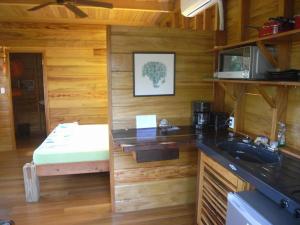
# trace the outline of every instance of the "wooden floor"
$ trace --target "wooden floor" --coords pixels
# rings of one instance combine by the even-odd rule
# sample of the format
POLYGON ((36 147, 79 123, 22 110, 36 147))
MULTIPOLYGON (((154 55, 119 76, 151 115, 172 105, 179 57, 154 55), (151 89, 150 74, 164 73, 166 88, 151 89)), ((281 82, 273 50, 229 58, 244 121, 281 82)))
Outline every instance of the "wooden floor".
MULTIPOLYGON (((0 219, 11 219, 15 221, 17 225, 120 225, 168 225, 190 225, 194 224, 194 213, 195 209, 194 206, 173 207, 153 210, 147 210, 135 213, 115 214, 111 213, 109 182, 109 173, 95 174, 77 175, 54 177, 44 177, 40 179, 41 187, 41 199, 39 203, 29 204, 24 202, 24 193, 23 184, 22 167, 25 162, 30 162, 32 158, 32 151, 35 147, 27 145, 24 147, 15 152, 10 152, 0 153, 0 219)), ((39 141, 30 142, 35 146, 39 141)))

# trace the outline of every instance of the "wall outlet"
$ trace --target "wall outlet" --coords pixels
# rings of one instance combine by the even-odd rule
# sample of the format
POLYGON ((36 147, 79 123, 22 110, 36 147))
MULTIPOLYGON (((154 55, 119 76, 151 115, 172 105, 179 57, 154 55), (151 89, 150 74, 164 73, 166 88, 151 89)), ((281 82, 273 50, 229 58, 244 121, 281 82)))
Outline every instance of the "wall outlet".
POLYGON ((5 89, 6 88, 2 87, 0 89, 0 94, 4 95, 5 93, 5 89))
POLYGON ((229 121, 229 128, 234 129, 234 126, 235 120, 233 116, 230 116, 229 121))

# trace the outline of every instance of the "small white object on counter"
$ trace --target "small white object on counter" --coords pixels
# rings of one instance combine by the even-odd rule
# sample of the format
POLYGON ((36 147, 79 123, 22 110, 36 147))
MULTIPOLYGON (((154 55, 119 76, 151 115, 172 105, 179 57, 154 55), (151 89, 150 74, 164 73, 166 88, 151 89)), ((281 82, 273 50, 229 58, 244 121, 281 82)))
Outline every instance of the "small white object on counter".
POLYGON ((156 119, 156 115, 137 115, 136 118, 136 127, 137 129, 146 128, 153 128, 157 127, 156 119))

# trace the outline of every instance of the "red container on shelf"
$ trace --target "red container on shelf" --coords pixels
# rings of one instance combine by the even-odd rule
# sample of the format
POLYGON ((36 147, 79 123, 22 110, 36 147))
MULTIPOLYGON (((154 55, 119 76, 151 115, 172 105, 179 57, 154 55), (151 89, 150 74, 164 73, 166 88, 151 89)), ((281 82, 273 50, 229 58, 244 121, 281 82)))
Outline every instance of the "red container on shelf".
POLYGON ((280 33, 291 30, 294 28, 294 21, 288 18, 281 17, 277 17, 275 18, 268 18, 270 19, 266 22, 264 24, 260 29, 259 27, 259 37, 262 37, 271 35, 275 34, 280 33))
POLYGON ((300 29, 300 15, 296 15, 294 16, 295 22, 295 29, 300 29))

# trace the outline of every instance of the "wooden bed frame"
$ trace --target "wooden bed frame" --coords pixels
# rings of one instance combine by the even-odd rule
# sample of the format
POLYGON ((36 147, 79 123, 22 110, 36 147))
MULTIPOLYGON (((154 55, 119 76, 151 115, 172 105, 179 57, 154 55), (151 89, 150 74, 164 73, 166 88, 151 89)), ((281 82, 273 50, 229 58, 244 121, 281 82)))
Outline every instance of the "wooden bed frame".
POLYGON ((68 175, 75 174, 93 173, 104 172, 109 172, 109 160, 104 160, 102 161, 97 161, 81 162, 69 163, 51 164, 37 165, 33 163, 26 163, 23 167, 23 173, 25 190, 26 202, 38 202, 40 197, 39 177, 44 176, 68 175))

